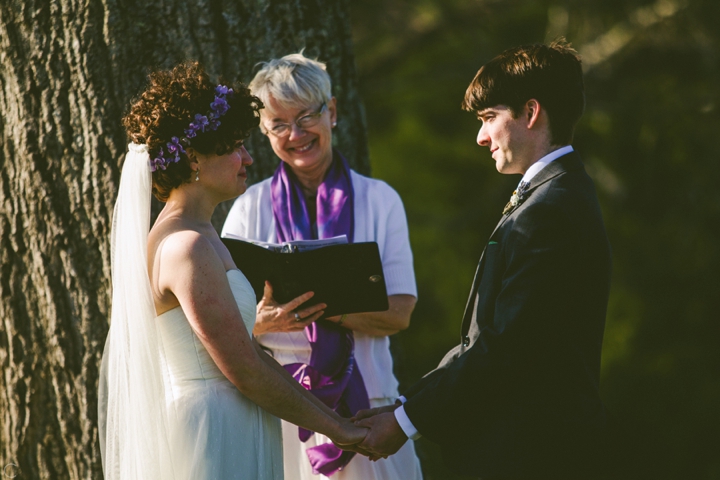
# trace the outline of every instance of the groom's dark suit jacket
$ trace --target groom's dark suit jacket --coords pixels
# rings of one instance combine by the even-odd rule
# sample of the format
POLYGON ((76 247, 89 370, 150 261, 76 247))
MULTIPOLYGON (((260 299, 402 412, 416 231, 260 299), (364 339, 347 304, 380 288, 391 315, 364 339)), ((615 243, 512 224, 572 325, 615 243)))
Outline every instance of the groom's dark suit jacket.
POLYGON ((461 344, 448 353, 437 368, 405 392, 405 411, 419 432, 426 438, 441 445, 445 462, 452 471, 485 479, 505 478, 512 479, 583 479, 605 424, 604 410, 599 395, 600 356, 609 289, 611 264, 610 249, 594 187, 577 154, 573 152, 550 163, 534 177, 524 201, 498 224, 481 256, 463 321, 461 344))

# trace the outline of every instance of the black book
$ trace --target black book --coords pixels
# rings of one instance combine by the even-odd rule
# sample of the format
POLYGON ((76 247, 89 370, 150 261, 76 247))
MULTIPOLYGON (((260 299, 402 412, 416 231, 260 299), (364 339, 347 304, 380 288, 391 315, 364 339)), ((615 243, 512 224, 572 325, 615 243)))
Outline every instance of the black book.
POLYGON ((316 294, 304 305, 308 306, 319 303, 327 304, 324 317, 363 312, 384 311, 389 308, 385 281, 377 242, 347 243, 335 243, 322 240, 289 242, 281 245, 247 241, 231 238, 222 238, 236 265, 248 279, 259 301, 263 296, 265 280, 269 281, 273 288, 273 297, 280 303, 285 303, 311 290, 316 294))

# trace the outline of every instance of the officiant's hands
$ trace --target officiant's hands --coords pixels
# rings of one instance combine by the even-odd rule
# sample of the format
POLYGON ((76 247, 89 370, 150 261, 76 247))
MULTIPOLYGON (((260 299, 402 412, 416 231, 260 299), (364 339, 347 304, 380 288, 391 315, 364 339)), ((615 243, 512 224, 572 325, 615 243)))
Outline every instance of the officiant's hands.
POLYGON ((307 292, 284 304, 279 303, 274 299, 272 285, 266 280, 263 297, 258 304, 256 322, 253 331, 253 335, 275 332, 287 332, 302 331, 305 327, 318 319, 322 316, 327 305, 323 303, 316 304, 300 310, 295 310, 314 296, 314 292, 307 292))

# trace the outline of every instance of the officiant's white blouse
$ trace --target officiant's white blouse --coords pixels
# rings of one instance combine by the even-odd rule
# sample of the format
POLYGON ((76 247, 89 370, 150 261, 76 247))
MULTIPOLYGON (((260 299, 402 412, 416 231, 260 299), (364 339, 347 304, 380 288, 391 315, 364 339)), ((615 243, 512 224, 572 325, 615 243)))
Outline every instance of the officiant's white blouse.
MULTIPOLYGON (((383 181, 372 179, 351 171, 354 194, 354 211, 355 221, 354 242, 376 241, 378 245, 385 277, 388 295, 407 294, 417 297, 417 293, 405 211, 399 195, 383 181)), ((270 192, 271 178, 251 187, 234 202, 222 230, 222 235, 231 234, 260 241, 277 242, 270 192)), ((389 348, 389 338, 368 335, 355 331, 355 355, 370 399, 395 398, 398 394, 398 383, 393 373, 393 363, 389 348)), ((284 332, 259 335, 258 342, 272 350, 276 359, 282 364, 295 363, 309 363, 311 349, 304 332, 284 332)))

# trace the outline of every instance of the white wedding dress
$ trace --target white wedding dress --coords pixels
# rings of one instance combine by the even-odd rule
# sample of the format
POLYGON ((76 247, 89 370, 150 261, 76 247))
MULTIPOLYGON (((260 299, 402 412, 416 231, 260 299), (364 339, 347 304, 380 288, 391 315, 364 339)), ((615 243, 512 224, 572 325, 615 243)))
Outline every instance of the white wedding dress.
MULTIPOLYGON (((98 380, 98 431, 104 478, 112 480, 283 480, 282 433, 279 419, 269 414, 240 393, 218 368, 198 338, 181 308, 177 307, 156 317, 147 268, 148 263, 147 244, 150 227, 150 208, 152 180, 147 146, 130 143, 123 167, 111 234, 112 286, 112 314, 98 380)), ((256 312, 255 293, 240 270, 229 270, 226 275, 244 322, 239 328, 253 329, 256 312)))
MULTIPOLYGON (((219 369, 191 327, 182 309, 177 307, 155 318, 163 351, 169 447, 176 474, 181 471, 183 478, 209 480, 214 479, 283 480, 282 432, 279 419, 265 411, 240 393, 219 369)), ((228 270, 227 277, 247 330, 251 333, 255 322, 256 310, 255 295, 249 282, 240 270, 228 270)))

